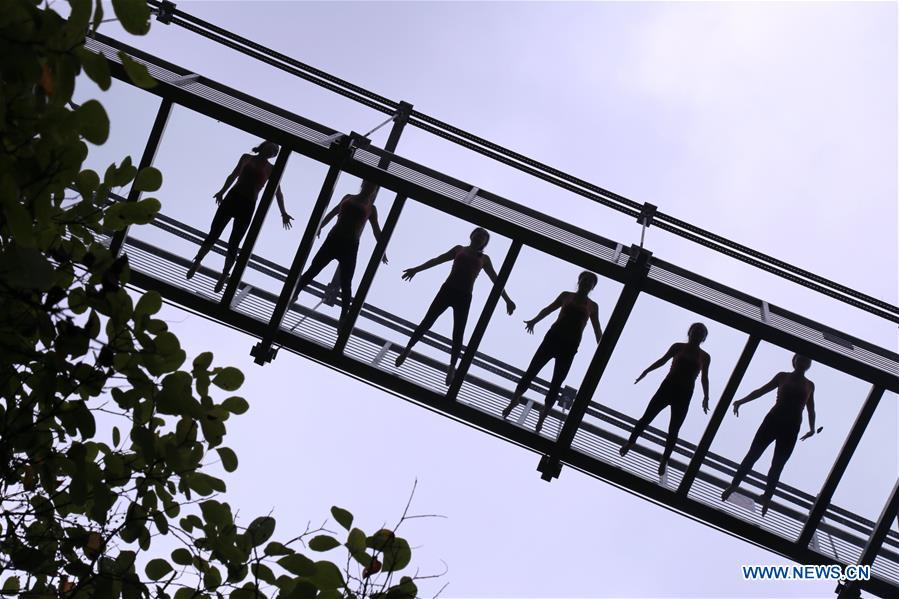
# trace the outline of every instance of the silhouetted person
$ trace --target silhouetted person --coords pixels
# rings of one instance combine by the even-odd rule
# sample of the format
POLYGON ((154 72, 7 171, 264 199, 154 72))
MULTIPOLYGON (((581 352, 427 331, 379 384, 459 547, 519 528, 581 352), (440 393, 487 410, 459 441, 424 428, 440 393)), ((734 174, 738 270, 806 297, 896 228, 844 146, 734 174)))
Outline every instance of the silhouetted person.
POLYGON ((764 395, 777 388, 776 402, 762 422, 745 457, 739 467, 731 484, 722 494, 722 500, 726 500, 738 487, 746 475, 769 445, 774 443, 775 447, 764 493, 762 497, 762 517, 766 513, 781 473, 795 446, 801 425, 803 409, 807 409, 810 430, 802 438, 803 440, 815 434, 814 383, 805 377, 805 373, 810 367, 812 363, 809 358, 796 354, 792 361, 794 370, 790 372, 780 372, 767 384, 751 393, 744 398, 733 403, 733 413, 739 417, 739 407, 764 395))
POLYGON ((587 296, 598 282, 597 275, 586 271, 578 276, 577 292, 563 292, 550 304, 540 311, 536 317, 525 322, 527 332, 533 334, 535 325, 553 312, 559 309, 559 315, 544 337, 519 383, 509 404, 502 412, 503 418, 507 418, 534 378, 550 360, 555 360, 552 378, 545 399, 545 404, 536 424, 536 431, 540 431, 557 398, 560 389, 571 366, 587 322, 591 320, 597 343, 599 343, 602 333, 598 317, 598 305, 587 296))
MULTIPOLYGON (((214 288, 216 292, 220 291, 227 280, 238 253, 241 241, 250 225, 254 213, 256 200, 260 191, 268 180, 272 170, 272 165, 268 160, 277 155, 279 148, 277 144, 267 141, 252 149, 254 153, 242 155, 236 167, 227 178, 221 190, 214 195, 218 208, 213 218, 210 229, 186 275, 187 280, 192 278, 206 255, 221 235, 229 221, 233 220, 223 271, 214 288)), ((283 195, 279 186, 275 191, 284 229, 291 228, 292 217, 285 211, 283 195)))
POLYGON ((700 348, 709 333, 706 326, 701 323, 694 323, 688 330, 688 343, 674 343, 664 356, 649 366, 636 380, 635 385, 650 372, 664 365, 668 360, 672 360, 670 370, 649 403, 643 415, 636 424, 628 440, 620 449, 620 453, 623 457, 633 448, 640 434, 658 415, 666 406, 671 408, 668 434, 658 472, 660 477, 664 474, 669 460, 677 441, 679 431, 686 417, 694 389, 695 381, 701 371, 701 382, 704 394, 703 405, 704 413, 708 412, 709 393, 708 370, 711 356, 700 348))
MULTIPOLYGON (((396 359, 395 364, 398 368, 405 361, 413 347, 431 327, 439 316, 448 309, 452 307, 454 322, 453 327, 451 356, 445 384, 450 384, 455 374, 455 367, 461 351, 462 341, 472 298, 473 285, 481 270, 485 270, 492 281, 496 283, 497 276, 490 259, 483 251, 489 241, 489 233, 484 229, 479 227, 474 229, 470 235, 470 244, 466 246, 457 245, 448 251, 416 267, 405 270, 402 276, 404 280, 410 281, 418 273, 443 263, 453 261, 451 272, 439 290, 421 322, 411 336, 407 345, 396 359)), ((507 312, 511 315, 514 311, 515 305, 503 289, 502 295, 507 305, 507 312)))
MULTIPOLYGON (((352 281, 356 263, 360 238, 367 222, 371 221, 371 228, 377 242, 381 237, 381 230, 374 201, 379 187, 368 181, 363 181, 359 193, 346 195, 323 219, 318 231, 319 237, 326 224, 336 217, 336 222, 312 260, 308 269, 299 279, 293 297, 294 302, 303 289, 332 261, 338 261, 342 305, 341 320, 349 309, 352 296, 352 281)), ((382 262, 386 264, 388 260, 386 254, 382 258, 382 262)))

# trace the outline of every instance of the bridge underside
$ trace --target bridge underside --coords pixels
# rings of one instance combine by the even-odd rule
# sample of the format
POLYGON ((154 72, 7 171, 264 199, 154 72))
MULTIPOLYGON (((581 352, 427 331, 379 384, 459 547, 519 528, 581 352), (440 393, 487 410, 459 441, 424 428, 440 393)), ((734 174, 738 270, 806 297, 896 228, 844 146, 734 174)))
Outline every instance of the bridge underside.
MULTIPOLYGON (((135 287, 158 290, 169 302, 260 339, 254 351, 258 363, 270 360, 281 347, 431 410, 537 453, 541 475, 551 481, 565 464, 684 515, 796 561, 808 564, 873 564, 874 576, 870 581, 844 587, 840 596, 850 597, 859 587, 883 597, 899 597, 899 535, 890 530, 899 496, 895 490, 876 523, 832 504, 831 498, 879 400, 886 391, 899 392, 899 357, 895 354, 662 261, 638 247, 626 247, 537 212, 370 145, 358 135, 346 135, 266 103, 99 35, 87 42, 87 49, 107 55, 117 78, 127 81, 116 54, 120 48, 145 64, 160 84, 147 92, 161 97, 160 109, 141 164, 151 164, 172 105, 180 105, 279 144, 283 147, 229 284, 221 293, 212 291, 220 273, 202 267, 191 281, 184 278, 190 261, 160 244, 143 241, 139 232, 104 239, 128 255, 135 287), (409 335, 415 325, 364 301, 387 242, 379 245, 366 268, 347 321, 343 323, 291 301, 297 278, 309 256, 314 235, 341 171, 371 181, 398 195, 384 228, 387 239, 405 202, 418 202, 512 238, 512 247, 465 351, 454 385, 445 386, 446 362, 415 351, 400 370, 392 365, 399 349, 382 331, 409 335), (721 502, 720 495, 734 475, 737 464, 708 450, 758 345, 762 340, 799 353, 871 384, 871 393, 823 488, 809 493, 780 483, 768 516, 762 518, 752 496, 742 502, 721 502), (650 295, 746 333, 747 344, 698 446, 679 440, 665 480, 654 473, 666 434, 651 427, 626 461, 617 453, 636 421, 595 401, 594 392, 639 294, 650 295), (554 409, 540 435, 532 431, 549 383, 538 378, 507 421, 500 414, 523 372, 477 349, 519 250, 525 246, 546 252, 624 285, 586 375, 567 410, 554 409), (253 245, 289 153, 297 153, 327 165, 329 172, 292 264, 283 267, 253 254, 253 245), (247 268, 272 284, 253 287, 242 280, 247 268)), ((199 245, 205 234, 162 214, 152 225, 175 239, 199 245)), ((430 332, 422 343, 448 354, 451 341, 430 332)), ((743 486, 762 492, 766 477, 752 471, 743 486)), ((307 290, 327 302, 329 290, 315 283, 307 290)), ((118 201, 135 201, 135 194, 118 201)), ((221 243, 213 251, 225 253, 221 243)))

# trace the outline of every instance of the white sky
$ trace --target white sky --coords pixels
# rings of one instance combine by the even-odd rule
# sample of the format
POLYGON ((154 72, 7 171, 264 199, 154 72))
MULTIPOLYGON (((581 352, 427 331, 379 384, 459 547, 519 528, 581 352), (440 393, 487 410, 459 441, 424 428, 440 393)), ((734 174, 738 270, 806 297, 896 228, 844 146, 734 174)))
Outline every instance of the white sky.
MULTIPOLYGON (((182 2, 178 7, 350 81, 639 201, 887 301, 897 301, 896 5, 892 3, 410 3, 182 2)), ((449 567, 447 597, 827 597, 833 584, 746 583, 738 565, 780 563, 774 556, 568 469, 551 485, 539 480, 536 456, 284 352, 273 363, 259 369, 247 354, 254 340, 170 308, 167 315, 191 355, 215 347, 216 359, 243 368, 251 412, 233 421, 227 444, 238 451, 242 467, 229 478, 228 500, 246 515, 273 511, 284 534, 325 517, 330 504, 344 505, 369 529, 398 517, 415 476, 420 482, 415 504, 420 512, 445 514, 449 520, 420 520, 406 530, 424 572, 449 567)), ((382 115, 171 26, 154 25, 150 37, 130 42, 175 63, 341 130, 367 131, 383 119, 382 115)), ((205 230, 214 210, 213 195, 239 156, 258 140, 183 109, 175 109, 157 159, 166 181, 160 193, 165 213, 205 230)), ((639 226, 612 212, 408 126, 399 145, 399 154, 628 245, 639 240, 639 226)), ((895 326, 651 228, 646 247, 666 260, 889 348, 896 348, 895 326)), ((368 301, 417 322, 446 273, 437 268, 403 284, 400 271, 465 240, 470 226, 411 203, 405 210, 368 301)), ((694 316, 649 297, 640 299, 595 399, 638 418, 662 376, 661 370, 633 388, 634 376, 683 336, 694 316)), ((578 269, 526 250, 507 285, 519 308, 514 317, 496 316, 480 349, 524 368, 550 321, 529 338, 520 325, 564 289, 573 288, 578 269)), ((826 433, 798 446, 781 479, 816 495, 869 386, 818 365, 809 374, 818 386, 818 415, 826 433)), ((834 502, 875 519, 896 476, 896 397, 887 394, 834 502)), ((293 155, 282 184, 297 225, 289 234, 271 217, 255 250, 265 257, 288 265, 326 169, 293 155)), ((105 100, 113 122, 111 141, 90 159, 102 166, 126 153, 139 156, 157 104, 152 98, 117 82, 105 100)), ((745 407, 739 420, 728 416, 712 450, 739 461, 772 400, 769 396, 745 407)), ((717 398, 746 338, 710 322, 713 403, 717 398)), ((739 393, 744 394, 788 366, 788 352, 762 345, 739 393)), ((696 443, 706 423, 698 391, 680 437, 696 443)), ((603 280, 594 293, 605 324, 621 286, 603 280)), ((586 335, 567 384, 577 387, 595 346, 586 335)), ((468 335, 489 289, 484 276, 477 286, 468 335)), ((498 265, 509 243, 495 235, 487 250, 498 265)), ((357 285, 373 242, 366 232, 356 275, 357 285)), ((385 217, 393 195, 383 191, 378 202, 385 217)), ((351 191, 359 183, 346 176, 337 193, 351 191)), ((436 330, 449 334, 449 316, 442 317, 436 330)), ((141 238, 171 243, 149 229, 141 238)), ((767 472, 770 449, 755 468, 767 472)), ((667 410, 653 425, 667 428, 667 410)), ((386 128, 373 141, 384 144, 386 128)))

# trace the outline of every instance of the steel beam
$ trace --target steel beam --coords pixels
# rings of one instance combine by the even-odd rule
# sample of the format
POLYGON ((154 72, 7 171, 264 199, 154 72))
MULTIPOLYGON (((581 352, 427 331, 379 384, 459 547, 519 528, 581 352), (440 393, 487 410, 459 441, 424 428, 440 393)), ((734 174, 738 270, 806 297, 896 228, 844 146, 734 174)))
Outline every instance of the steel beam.
MULTIPOLYGON (((899 513, 899 480, 897 480, 890 495, 857 563, 861 565, 872 565, 893 523, 899 513)), ((862 587, 858 581, 843 583, 838 595, 838 599, 852 599, 858 596, 858 590, 862 587)))
POLYGON ((837 458, 831 468, 830 472, 821 489, 810 512, 807 520, 797 540, 798 544, 805 545, 810 543, 815 531, 826 511, 855 451, 858 446, 865 431, 871 420, 884 393, 884 388, 880 386, 873 386, 862 406, 837 458))
MULTIPOLYGON (((173 104, 171 100, 163 98, 158 109, 142 155, 138 167, 138 172, 143 169, 152 166, 169 118, 173 104)), ((109 249, 115 257, 119 255, 128 232, 127 228, 113 234, 109 249)), ((126 202, 135 202, 139 200, 141 194, 133 182, 126 202)))
POLYGON ((729 409, 758 346, 760 340, 756 337, 750 336, 746 343, 734 369, 731 374, 700 441, 683 476, 677 491, 679 495, 686 496, 694 480, 729 409))
POLYGON ((492 317, 522 247, 521 241, 514 240, 507 253, 497 277, 480 315, 456 372, 446 394, 446 400, 456 401, 459 392, 492 317))
POLYGON ((622 332, 627 320, 640 293, 649 271, 650 252, 636 246, 632 246, 627 270, 628 278, 607 324, 570 411, 552 451, 542 457, 537 468, 543 480, 549 481, 558 477, 561 469, 561 456, 569 449, 622 332))

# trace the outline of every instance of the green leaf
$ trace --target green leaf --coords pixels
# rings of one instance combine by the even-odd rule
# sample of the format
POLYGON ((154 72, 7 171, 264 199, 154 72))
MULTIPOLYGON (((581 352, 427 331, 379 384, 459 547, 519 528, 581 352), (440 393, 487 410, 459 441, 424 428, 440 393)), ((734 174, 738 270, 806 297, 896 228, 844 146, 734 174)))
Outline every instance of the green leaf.
POLYGON ((223 403, 222 407, 231 413, 239 415, 244 413, 249 409, 249 405, 247 401, 240 397, 235 396, 227 398, 223 403))
POLYGON ((389 572, 398 571, 408 566, 411 561, 411 549, 407 541, 401 538, 395 538, 388 544, 383 553, 383 572, 389 572))
POLYGON ((10 594, 18 592, 20 588, 20 583, 18 577, 13 576, 6 579, 3 585, 2 590, 6 593, 10 593, 10 594))
POLYGON ((111 84, 111 78, 109 65, 107 60, 104 55, 90 51, 81 46, 76 52, 81 61, 85 73, 104 91, 109 89, 111 84))
POLYGON ((212 363, 213 359, 213 355, 212 352, 203 352, 196 357, 193 361, 193 368, 196 370, 207 370, 212 363))
POLYGON ((225 447, 221 447, 216 449, 221 459, 224 469, 228 472, 233 472, 237 469, 238 463, 238 459, 235 453, 232 449, 225 447))
POLYGON ((276 522, 274 518, 266 516, 257 518, 251 522, 247 530, 247 533, 253 546, 259 546, 266 542, 272 535, 275 529, 276 522))
POLYGON ((279 542, 274 541, 269 543, 266 546, 264 550, 264 554, 268 556, 272 556, 289 555, 295 552, 288 547, 279 542))
POLYGON ((353 521, 353 515, 348 511, 333 505, 331 508, 331 513, 334 518, 344 529, 349 530, 351 529, 353 521))
POLYGON ((36 249, 22 247, 15 245, 0 254, 0 276, 5 284, 18 289, 31 290, 35 289, 44 291, 51 288, 55 272, 50 263, 42 253, 36 249))
POLYGON ((301 554, 295 553, 277 560, 278 564, 293 575, 309 577, 313 575, 316 571, 315 563, 307 557, 301 554))
POLYGON ((102 105, 96 100, 88 100, 77 108, 73 113, 79 124, 79 130, 82 136, 88 141, 96 145, 105 143, 109 134, 109 120, 106 112, 102 105))
POLYGON ((347 539, 346 546, 352 554, 359 552, 365 552, 366 548, 366 537, 363 531, 357 528, 353 528, 350 532, 347 539))
POLYGON ((119 51, 118 55, 121 60, 125 71, 131 81, 138 87, 148 89, 155 86, 156 82, 149 73, 146 66, 142 63, 137 62, 122 51, 119 51))
POLYGON ((212 383, 218 387, 226 391, 235 391, 244 383, 244 375, 239 369, 232 367, 226 367, 219 370, 212 380, 212 383))
POLYGON ((318 535, 310 540, 308 547, 314 551, 322 552, 330 550, 340 546, 340 542, 336 539, 328 535, 318 535))
POLYGON ((192 562, 192 556, 189 550, 182 548, 178 548, 173 551, 171 555, 173 562, 179 565, 190 565, 192 562))
POLYGON ((319 561, 315 563, 315 573, 310 578, 311 582, 317 586, 320 591, 340 588, 344 586, 345 582, 339 568, 333 563, 326 561, 319 561))
POLYGON ((146 574, 150 579, 155 581, 160 579, 169 573, 173 571, 172 566, 164 559, 156 558, 147 563, 145 570, 146 574))
POLYGON ((117 447, 120 444, 121 440, 121 434, 118 428, 114 426, 113 429, 112 433, 113 445, 117 447))
POLYGON ((149 315, 157 313, 161 309, 162 303, 161 295, 155 289, 144 293, 138 301, 134 311, 135 313, 135 318, 141 315, 149 315))
POLYGON ((121 26, 129 33, 135 35, 144 35, 149 31, 150 25, 150 8, 144 0, 112 0, 112 6, 121 26))
POLYGON ((400 584, 391 587, 387 590, 386 599, 414 599, 417 595, 418 590, 413 580, 409 577, 402 577, 400 584))
POLYGON ((146 167, 138 172, 134 184, 134 189, 141 191, 156 191, 162 186, 162 176, 159 170, 153 167, 146 167))

